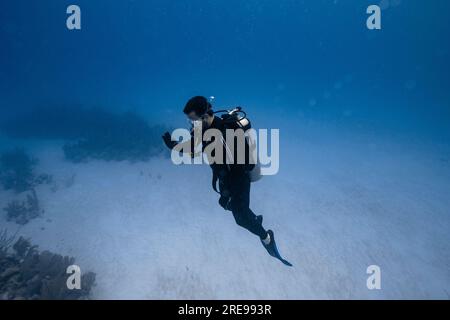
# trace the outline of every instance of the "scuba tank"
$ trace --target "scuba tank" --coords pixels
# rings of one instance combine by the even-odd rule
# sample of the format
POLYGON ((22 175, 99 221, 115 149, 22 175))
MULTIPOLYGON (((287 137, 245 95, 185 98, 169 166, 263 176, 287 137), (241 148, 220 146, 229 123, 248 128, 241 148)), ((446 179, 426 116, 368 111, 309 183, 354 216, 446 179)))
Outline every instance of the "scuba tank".
MULTIPOLYGON (((226 127, 233 129, 241 128, 245 131, 251 128, 250 122, 247 118, 246 113, 242 109, 242 107, 238 106, 231 110, 221 110, 213 112, 213 114, 223 113, 221 116, 222 121, 224 122, 226 127)), ((211 106, 215 99, 214 95, 208 98, 208 102, 211 106)))
POLYGON ((221 115, 221 117, 227 128, 227 125, 233 129, 239 128, 244 130, 245 131, 251 128, 251 126, 250 122, 247 118, 247 117, 246 113, 242 110, 242 107, 237 107, 231 110, 221 110, 214 112, 214 114, 219 113, 225 113, 221 115))
MULTIPOLYGON (((214 114, 223 113, 220 117, 224 123, 226 129, 241 129, 245 132, 251 128, 251 124, 247 117, 246 112, 242 110, 241 106, 233 108, 232 110, 223 110, 215 111, 214 114)), ((259 161, 252 161, 254 165, 253 169, 249 171, 250 182, 256 182, 262 178, 261 171, 261 167, 259 161)), ((251 135, 246 135, 245 138, 247 143, 249 147, 250 152, 249 156, 252 157, 254 153, 250 151, 256 149, 256 142, 251 135)), ((222 141, 226 149, 229 150, 228 146, 226 144, 225 140, 222 141)))

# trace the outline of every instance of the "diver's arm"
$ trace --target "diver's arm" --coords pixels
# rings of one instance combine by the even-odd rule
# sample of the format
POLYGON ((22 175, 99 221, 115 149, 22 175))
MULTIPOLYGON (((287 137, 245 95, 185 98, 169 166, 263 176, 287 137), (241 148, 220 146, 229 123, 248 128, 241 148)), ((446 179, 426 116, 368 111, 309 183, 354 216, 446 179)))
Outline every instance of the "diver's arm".
POLYGON ((164 142, 169 149, 177 151, 177 152, 186 153, 190 154, 193 157, 200 155, 201 152, 199 152, 195 153, 196 148, 201 144, 201 130, 200 128, 199 134, 194 134, 194 131, 192 134, 191 139, 188 140, 180 143, 175 141, 171 141, 171 136, 169 132, 166 132, 163 136, 163 138, 164 142))
POLYGON ((168 148, 172 150, 178 143, 174 141, 171 140, 171 136, 169 132, 165 132, 162 138, 165 144, 168 148))

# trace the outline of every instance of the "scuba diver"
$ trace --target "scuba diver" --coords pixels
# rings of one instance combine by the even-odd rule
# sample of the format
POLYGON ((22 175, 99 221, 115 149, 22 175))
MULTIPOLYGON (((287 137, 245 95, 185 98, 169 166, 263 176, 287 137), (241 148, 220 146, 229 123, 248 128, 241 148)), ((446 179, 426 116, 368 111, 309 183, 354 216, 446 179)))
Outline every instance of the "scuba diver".
POLYGON ((201 145, 202 153, 212 143, 218 143, 223 152, 219 157, 223 157, 224 161, 209 161, 213 174, 212 184, 214 190, 220 194, 219 203, 225 210, 231 211, 237 224, 260 238, 262 244, 269 254, 278 259, 286 265, 292 266, 289 262, 283 259, 278 252, 273 231, 263 229, 263 215, 256 215, 250 208, 250 189, 252 178, 252 174, 260 168, 250 160, 251 155, 249 141, 245 138, 244 150, 245 156, 243 161, 242 154, 238 154, 237 141, 238 137, 234 136, 233 154, 225 140, 227 129, 237 130, 241 129, 245 131, 251 128, 250 122, 247 118, 245 112, 239 107, 231 111, 223 110, 214 112, 211 103, 206 97, 197 96, 190 99, 185 106, 183 111, 193 126, 191 130, 191 136, 190 140, 182 142, 173 141, 169 132, 165 132, 162 137, 165 144, 169 149, 181 152, 189 151, 192 158, 196 157, 195 147, 201 145), (203 140, 203 133, 210 129, 220 130, 221 138, 216 140, 213 136, 208 142, 203 140), (224 113, 221 117, 216 116, 217 113, 224 113), (196 134, 196 130, 200 130, 200 134, 196 134), (217 182, 219 186, 219 192, 217 188, 217 182), (240 157, 241 161, 236 161, 240 157))

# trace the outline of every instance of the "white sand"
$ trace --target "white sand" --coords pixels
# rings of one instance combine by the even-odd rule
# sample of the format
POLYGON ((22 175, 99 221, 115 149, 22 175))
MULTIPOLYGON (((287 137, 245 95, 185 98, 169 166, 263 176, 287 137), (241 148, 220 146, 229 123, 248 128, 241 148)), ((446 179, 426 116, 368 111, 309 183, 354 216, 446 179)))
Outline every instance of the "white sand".
MULTIPOLYGON (((338 136, 331 134, 324 136, 284 140, 280 174, 265 178, 252 186, 252 207, 256 214, 264 214, 264 225, 275 231, 280 251, 295 267, 289 268, 267 255, 256 237, 235 225, 232 215, 217 206, 217 196, 210 188, 210 169, 204 166, 190 166, 174 167, 169 160, 163 158, 137 164, 94 161, 84 164, 72 164, 64 160, 61 149, 53 144, 35 145, 31 149, 41 160, 38 171, 53 174, 57 185, 56 191, 50 186, 40 186, 37 191, 45 212, 42 218, 35 219, 20 229, 19 234, 30 238, 43 249, 74 256, 83 271, 97 272, 97 285, 93 291, 93 297, 99 299, 191 299, 327 299, 348 298, 357 299, 450 298, 450 173, 449 152, 438 148, 425 148, 362 137, 338 136), (370 291, 366 286, 366 268, 373 264, 380 265, 382 274, 382 289, 370 291)), ((1 191, 0 198, 2 208, 13 197, 12 193, 1 191)), ((16 224, 6 222, 2 213, 0 227, 7 227, 11 232, 17 229, 16 224)))

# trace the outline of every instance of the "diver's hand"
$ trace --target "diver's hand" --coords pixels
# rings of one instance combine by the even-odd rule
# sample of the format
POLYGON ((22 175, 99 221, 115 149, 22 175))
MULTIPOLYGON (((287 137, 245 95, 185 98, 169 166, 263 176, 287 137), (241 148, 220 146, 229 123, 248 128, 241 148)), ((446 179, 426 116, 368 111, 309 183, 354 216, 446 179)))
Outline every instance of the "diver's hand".
POLYGON ((163 136, 162 137, 165 144, 168 148, 172 150, 177 144, 177 142, 171 140, 171 136, 169 132, 165 132, 163 136))

